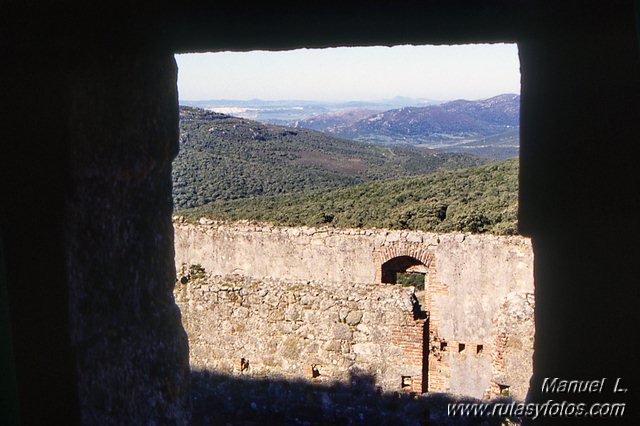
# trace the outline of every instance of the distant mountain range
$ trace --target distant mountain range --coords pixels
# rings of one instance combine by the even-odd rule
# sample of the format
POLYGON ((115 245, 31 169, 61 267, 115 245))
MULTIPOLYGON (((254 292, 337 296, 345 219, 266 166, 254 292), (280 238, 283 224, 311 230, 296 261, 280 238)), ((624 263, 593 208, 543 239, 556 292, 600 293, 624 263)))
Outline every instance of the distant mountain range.
POLYGON ((363 108, 354 108, 352 109, 345 109, 333 112, 325 113, 312 116, 303 120, 295 121, 287 124, 293 127, 305 128, 320 131, 331 134, 337 134, 344 129, 354 125, 360 121, 376 115, 379 111, 363 108))
POLYGON ((494 158, 510 158, 518 155, 519 137, 520 96, 515 94, 505 94, 479 101, 457 100, 436 105, 403 107, 376 113, 366 109, 350 109, 320 114, 290 123, 293 127, 308 128, 345 138, 379 144, 392 145, 416 145, 451 152, 465 152, 488 156, 494 158))
POLYGON ((374 101, 331 102, 296 100, 267 101, 263 100, 228 100, 182 101, 187 106, 193 106, 236 117, 254 120, 264 123, 316 130, 334 136, 376 144, 414 146, 446 152, 468 153, 494 159, 503 159, 517 157, 519 153, 519 126, 520 96, 516 94, 504 94, 483 100, 456 100, 442 103, 428 99, 398 97, 386 100, 374 101))
POLYGON ((316 115, 354 109, 367 109, 372 113, 410 106, 421 106, 437 104, 442 101, 420 98, 411 98, 398 96, 390 99, 371 101, 359 101, 335 102, 300 100, 262 100, 258 99, 248 100, 228 100, 220 99, 192 101, 186 100, 180 100, 181 105, 201 108, 216 112, 227 114, 237 117, 255 120, 266 123, 288 125, 296 121, 303 120, 316 115))
POLYGON ((482 164, 484 160, 470 155, 438 152, 409 146, 397 147, 375 145, 343 139, 312 130, 267 124, 191 107, 180 107, 180 151, 173 164, 174 202, 178 209, 194 207, 211 202, 347 186, 368 181, 415 175, 482 164))

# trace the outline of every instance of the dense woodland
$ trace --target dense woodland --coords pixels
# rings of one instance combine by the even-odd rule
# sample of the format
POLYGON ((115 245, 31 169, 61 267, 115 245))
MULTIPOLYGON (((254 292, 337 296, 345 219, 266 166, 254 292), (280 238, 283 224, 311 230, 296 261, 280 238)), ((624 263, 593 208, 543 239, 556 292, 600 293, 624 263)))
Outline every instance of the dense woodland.
POLYGON ((440 153, 430 150, 412 147, 385 147, 333 137, 317 131, 265 124, 189 107, 181 107, 180 138, 180 151, 173 164, 174 202, 177 209, 185 209, 204 205, 219 200, 230 200, 287 193, 300 193, 313 190, 348 186, 368 181, 386 179, 478 165, 487 162, 479 157, 454 153, 440 153))
POLYGON ((198 208, 176 212, 192 220, 204 216, 217 219, 258 221, 291 226, 325 226, 371 228, 412 229, 441 232, 461 231, 478 233, 517 234, 518 184, 518 160, 507 160, 481 166, 411 177, 363 183, 343 188, 317 190, 307 193, 252 198, 225 202, 214 202, 198 208))

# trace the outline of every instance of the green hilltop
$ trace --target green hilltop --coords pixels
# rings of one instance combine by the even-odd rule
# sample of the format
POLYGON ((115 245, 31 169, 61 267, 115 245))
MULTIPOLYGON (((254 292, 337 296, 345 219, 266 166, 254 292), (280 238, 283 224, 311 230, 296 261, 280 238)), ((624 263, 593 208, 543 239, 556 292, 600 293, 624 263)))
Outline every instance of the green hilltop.
POLYGON ((290 226, 324 226, 370 228, 411 229, 438 232, 465 232, 503 234, 517 234, 518 186, 518 161, 513 159, 469 168, 358 184, 347 187, 313 191, 306 193, 259 197, 240 200, 212 202, 204 206, 176 212, 190 220, 205 217, 224 220, 248 220, 290 226))
POLYGON ((317 131, 265 124, 195 108, 180 107, 180 151, 173 164, 173 199, 177 209, 192 208, 220 200, 229 200, 287 193, 300 193, 314 190, 348 186, 369 181, 387 179, 483 164, 487 161, 467 154, 444 153, 413 147, 385 147, 333 137, 317 131))

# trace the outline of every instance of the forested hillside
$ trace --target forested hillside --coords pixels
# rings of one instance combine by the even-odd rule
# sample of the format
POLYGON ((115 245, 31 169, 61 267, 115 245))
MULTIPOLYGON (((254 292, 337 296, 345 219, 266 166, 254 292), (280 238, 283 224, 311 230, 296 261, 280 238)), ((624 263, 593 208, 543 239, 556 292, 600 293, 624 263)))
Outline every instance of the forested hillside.
POLYGON ((180 151, 173 164, 174 202, 177 209, 194 207, 218 200, 228 200, 285 193, 293 193, 351 185, 368 181, 420 174, 481 164, 485 161, 473 156, 462 154, 442 153, 411 147, 384 147, 332 137, 316 131, 265 124, 189 107, 180 107, 180 151))
POLYGON ((345 188, 315 191, 309 193, 262 197, 232 201, 211 203, 203 207, 177 212, 193 220, 203 216, 217 219, 262 221, 291 226, 310 226, 327 225, 341 227, 412 229, 441 232, 464 231, 482 233, 517 234, 518 170, 518 160, 507 160, 500 162, 459 170, 359 184, 345 188))

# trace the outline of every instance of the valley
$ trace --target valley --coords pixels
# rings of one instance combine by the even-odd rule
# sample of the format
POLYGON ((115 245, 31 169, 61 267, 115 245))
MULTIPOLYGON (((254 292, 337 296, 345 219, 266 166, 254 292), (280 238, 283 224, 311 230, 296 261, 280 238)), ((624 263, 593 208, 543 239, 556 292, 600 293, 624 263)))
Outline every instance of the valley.
POLYGON ((193 208, 212 202, 348 186, 369 181, 416 175, 483 164, 488 160, 476 156, 459 153, 444 153, 407 146, 382 146, 344 139, 311 130, 272 125, 189 107, 181 107, 180 151, 173 164, 174 202, 177 209, 193 208))
POLYGON ((389 146, 414 146, 445 152, 466 153, 496 160, 518 157, 519 148, 519 128, 520 96, 516 94, 503 94, 486 99, 470 100, 437 101, 430 99, 399 97, 377 101, 330 102, 295 100, 269 101, 257 100, 218 100, 185 102, 187 106, 202 108, 208 111, 227 114, 238 118, 254 120, 267 125, 277 125, 314 130, 336 137, 389 146))

